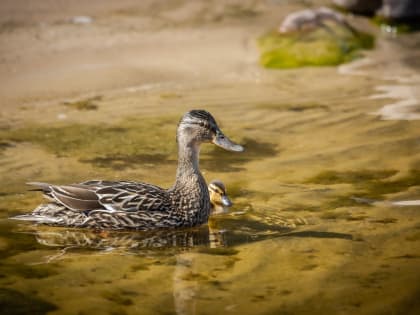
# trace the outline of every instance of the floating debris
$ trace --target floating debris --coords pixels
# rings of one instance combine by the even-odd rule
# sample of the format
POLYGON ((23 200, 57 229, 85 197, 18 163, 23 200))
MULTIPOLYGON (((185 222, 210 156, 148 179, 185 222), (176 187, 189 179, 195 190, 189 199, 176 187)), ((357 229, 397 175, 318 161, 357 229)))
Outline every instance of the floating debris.
POLYGON ((75 16, 71 18, 71 22, 74 24, 85 25, 91 24, 93 22, 93 18, 89 16, 75 16))

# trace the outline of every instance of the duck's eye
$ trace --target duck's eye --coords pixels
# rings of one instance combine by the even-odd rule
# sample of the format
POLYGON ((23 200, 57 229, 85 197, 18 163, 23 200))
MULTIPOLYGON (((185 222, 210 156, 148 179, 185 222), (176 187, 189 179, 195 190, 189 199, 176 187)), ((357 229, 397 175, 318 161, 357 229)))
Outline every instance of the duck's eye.
POLYGON ((202 128, 203 126, 204 128, 205 124, 204 122, 200 122, 199 124, 202 128))

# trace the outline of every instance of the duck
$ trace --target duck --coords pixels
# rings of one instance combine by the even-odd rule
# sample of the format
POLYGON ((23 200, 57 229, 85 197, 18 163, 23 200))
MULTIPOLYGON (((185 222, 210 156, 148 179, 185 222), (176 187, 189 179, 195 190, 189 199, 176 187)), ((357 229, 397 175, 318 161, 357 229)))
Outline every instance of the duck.
POLYGON ((217 214, 226 213, 229 207, 233 205, 230 199, 227 194, 226 186, 224 185, 222 181, 218 180, 214 180, 209 183, 208 188, 210 197, 211 209, 211 214, 217 214))
POLYGON ((49 202, 39 205, 31 213, 16 216, 11 219, 20 220, 49 225, 80 228, 91 228, 101 230, 124 230, 128 229, 143 230, 150 230, 162 228, 174 228, 191 227, 207 223, 211 210, 210 196, 207 184, 199 168, 199 156, 201 144, 206 143, 212 143, 228 151, 240 152, 244 150, 243 146, 232 141, 222 132, 213 116, 207 110, 191 110, 183 115, 178 124, 176 135, 178 150, 178 163, 175 182, 168 190, 145 182, 92 180, 74 184, 62 185, 55 185, 47 183, 33 182, 27 184, 34 186, 36 191, 41 191, 49 202))

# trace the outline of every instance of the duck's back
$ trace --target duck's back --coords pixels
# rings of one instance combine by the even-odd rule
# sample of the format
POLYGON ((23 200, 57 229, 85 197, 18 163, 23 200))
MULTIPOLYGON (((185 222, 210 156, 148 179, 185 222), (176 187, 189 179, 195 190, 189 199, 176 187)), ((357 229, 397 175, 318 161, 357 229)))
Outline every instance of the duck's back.
POLYGON ((99 181, 89 181, 82 184, 95 188, 95 193, 98 197, 98 201, 102 207, 110 211, 126 211, 130 212, 137 211, 156 211, 169 212, 171 209, 172 203, 168 194, 167 191, 157 186, 140 182, 121 182, 99 181))

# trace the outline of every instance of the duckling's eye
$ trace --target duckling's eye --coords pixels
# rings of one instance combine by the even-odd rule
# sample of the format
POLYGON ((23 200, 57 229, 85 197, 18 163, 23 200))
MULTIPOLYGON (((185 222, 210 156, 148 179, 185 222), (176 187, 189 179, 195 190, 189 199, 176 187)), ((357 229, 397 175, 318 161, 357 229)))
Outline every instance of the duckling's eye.
POLYGON ((205 123, 201 121, 200 123, 199 121, 199 125, 202 127, 206 126, 205 125, 205 123))

